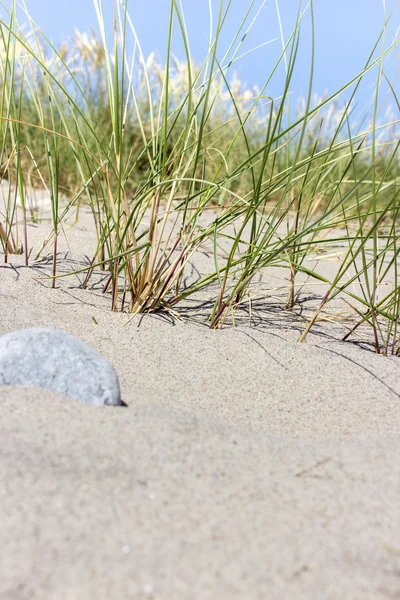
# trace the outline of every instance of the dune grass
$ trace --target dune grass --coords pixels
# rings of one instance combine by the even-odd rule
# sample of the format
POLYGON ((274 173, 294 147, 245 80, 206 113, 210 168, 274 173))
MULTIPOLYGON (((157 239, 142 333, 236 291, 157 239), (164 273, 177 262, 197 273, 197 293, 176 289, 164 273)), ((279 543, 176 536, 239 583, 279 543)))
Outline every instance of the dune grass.
MULTIPOLYGON (((47 187, 51 197, 51 230, 40 251, 52 244, 54 285, 57 277, 57 240, 65 220, 84 203, 91 207, 98 241, 84 284, 88 286, 92 272, 99 267, 110 272, 103 293, 110 293, 112 309, 135 313, 175 309, 184 298, 204 288, 217 289, 209 321, 211 328, 220 327, 243 303, 251 301, 254 280, 266 270, 278 267, 287 271, 288 295, 282 310, 292 310, 296 304, 299 277, 304 275, 327 286, 317 311, 300 337, 302 341, 333 299, 341 294, 357 318, 346 337, 356 336, 361 325, 369 325, 376 352, 400 354, 400 290, 398 281, 399 221, 398 97, 385 72, 385 60, 397 48, 397 40, 387 42, 385 35, 392 14, 386 15, 380 37, 373 42, 364 67, 349 83, 325 98, 313 94, 314 46, 313 1, 299 6, 295 27, 286 39, 278 26, 277 39, 264 42, 280 45, 281 51, 263 87, 251 87, 239 81, 234 72, 244 53, 243 40, 250 35, 260 2, 249 1, 231 44, 221 53, 220 40, 230 8, 230 2, 221 0, 216 14, 210 13, 209 48, 201 64, 193 60, 182 4, 177 0, 171 0, 165 62, 153 54, 145 58, 126 4, 115 2, 114 34, 111 46, 100 0, 94 0, 100 32, 79 33, 57 48, 29 17, 29 3, 23 3, 25 30, 17 22, 17 6, 14 0, 7 21, 1 21, 1 177, 10 180, 9 195, 0 218, 0 240, 6 261, 22 249, 28 264, 29 246, 26 223, 37 216, 26 200, 27 187, 47 187), (306 18, 311 21, 310 62, 307 98, 294 100, 291 85, 299 50, 301 25, 306 18), (188 286, 185 277, 191 259, 204 245, 214 248, 214 269, 188 286), (373 109, 365 119, 354 119, 360 85, 373 72, 376 78, 373 109), (341 258, 336 275, 328 281, 318 263, 311 269, 309 258, 341 245, 341 258), (279 97, 269 97, 269 85, 280 68, 287 74, 279 97), (171 50, 173 35, 180 35, 186 55, 176 59, 171 50), (392 110, 380 89, 388 87, 392 110)), ((281 23, 277 1, 277 24, 281 23)))

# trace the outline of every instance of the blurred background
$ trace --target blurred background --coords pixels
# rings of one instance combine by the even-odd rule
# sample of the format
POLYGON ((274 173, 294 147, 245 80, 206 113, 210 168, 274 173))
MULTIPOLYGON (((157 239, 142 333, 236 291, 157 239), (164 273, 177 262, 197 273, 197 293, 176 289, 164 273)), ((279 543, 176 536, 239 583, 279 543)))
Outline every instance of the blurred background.
MULTIPOLYGON (((394 10, 393 16, 387 28, 385 46, 391 45, 400 27, 400 6, 398 0, 314 0, 315 34, 315 65, 313 90, 320 95, 337 90, 362 70, 383 26, 385 16, 394 10)), ((260 11, 241 49, 240 54, 271 40, 271 43, 256 50, 239 61, 235 68, 238 78, 249 86, 256 84, 262 87, 282 49, 281 32, 287 41, 295 23, 300 3, 295 0, 257 0, 247 20, 248 26, 260 11), (281 21, 281 29, 278 16, 278 10, 281 21)), ((99 30, 93 0, 26 0, 27 9, 49 38, 57 45, 72 35, 75 29, 89 32, 91 28, 99 30)), ((166 50, 170 1, 166 0, 128 0, 128 9, 143 49, 145 57, 155 50, 162 60, 166 50)), ((183 9, 194 59, 200 62, 206 54, 210 24, 210 7, 212 7, 214 26, 217 20, 220 0, 178 0, 183 9)), ((302 37, 292 85, 295 97, 306 96, 308 88, 311 50, 311 13, 307 9, 302 26, 302 37)), ((220 56, 229 45, 247 11, 250 4, 249 0, 232 0, 230 9, 220 42, 220 56)), ((365 79, 358 96, 361 111, 365 113, 368 103, 372 101, 376 72, 365 79)), ((283 64, 268 88, 268 93, 276 97, 281 93, 284 76, 283 64)), ((113 24, 114 0, 103 0, 103 8, 111 40, 113 24)), ((181 59, 185 59, 179 30, 176 25, 172 50, 181 59)), ((396 56, 392 52, 385 64, 386 71, 392 82, 396 75, 396 56)), ((6 20, 6 7, 10 5, 10 0, 3 2, 2 17, 6 20)), ((23 13, 21 9, 19 22, 23 22, 23 13)), ((301 7, 306 8, 309 3, 303 2, 301 7)), ((376 53, 383 47, 380 43, 376 53)))

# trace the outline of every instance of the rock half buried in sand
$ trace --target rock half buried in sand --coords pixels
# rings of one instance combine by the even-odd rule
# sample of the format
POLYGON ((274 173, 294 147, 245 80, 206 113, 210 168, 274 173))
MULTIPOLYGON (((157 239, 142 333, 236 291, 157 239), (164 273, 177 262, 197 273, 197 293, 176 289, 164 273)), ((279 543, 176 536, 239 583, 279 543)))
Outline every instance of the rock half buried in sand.
POLYGON ((111 364, 86 344, 73 336, 57 330, 48 328, 30 328, 16 331, 0 337, 0 385, 29 385, 52 390, 63 394, 86 404, 100 406, 105 405, 121 405, 120 390, 117 374, 111 364))

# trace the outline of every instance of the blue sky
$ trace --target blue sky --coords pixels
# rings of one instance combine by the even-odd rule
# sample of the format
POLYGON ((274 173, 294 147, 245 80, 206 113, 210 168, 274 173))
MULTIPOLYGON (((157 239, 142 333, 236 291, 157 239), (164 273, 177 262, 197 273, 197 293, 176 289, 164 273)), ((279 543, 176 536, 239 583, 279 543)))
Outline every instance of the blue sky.
MULTIPOLYGON (((316 35, 316 53, 315 74, 313 90, 321 94, 326 91, 333 92, 361 70, 382 26, 383 20, 383 0, 314 0, 316 35)), ((83 30, 98 26, 92 0, 26 0, 28 10, 44 31, 57 43, 66 38, 76 28, 83 30)), ((145 54, 157 49, 163 56, 166 45, 169 0, 128 0, 129 11, 139 35, 145 54)), ((190 36, 193 55, 199 60, 205 55, 209 25, 208 0, 182 0, 190 36)), ((241 79, 251 84, 262 84, 268 76, 280 49, 281 42, 277 41, 246 57, 237 67, 241 79)), ((279 35, 279 28, 275 0, 267 0, 256 22, 243 47, 247 50, 279 35)), ((308 16, 302 29, 301 48, 292 87, 296 96, 307 93, 310 58, 310 24, 308 16)), ((222 36, 221 49, 228 44, 248 5, 248 0, 232 0, 232 8, 222 36)), ((298 0, 279 0, 284 35, 288 35, 296 15, 298 0)), ((388 30, 388 43, 393 40, 396 28, 400 26, 400 6, 397 6, 394 18, 388 30)), ((111 31, 114 0, 102 0, 111 31)), ((275 79, 269 91, 273 95, 279 95, 283 75, 282 71, 275 79)), ((361 101, 367 103, 372 94, 372 78, 362 91, 361 101)), ((395 76, 395 53, 386 65, 391 77, 395 76)), ((179 36, 177 31, 173 49, 183 56, 182 46, 179 42, 179 36)), ((399 0, 386 0, 387 11, 399 0)), ((216 13, 220 0, 211 0, 216 13)), ((262 0, 258 0, 255 5, 260 6, 262 0)))

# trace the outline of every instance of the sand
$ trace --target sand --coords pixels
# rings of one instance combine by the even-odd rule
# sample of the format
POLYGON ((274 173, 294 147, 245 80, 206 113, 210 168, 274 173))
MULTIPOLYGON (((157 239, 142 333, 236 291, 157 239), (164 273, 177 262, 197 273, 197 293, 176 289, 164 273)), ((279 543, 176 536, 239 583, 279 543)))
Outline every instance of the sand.
MULTIPOLYGON (((127 325, 127 315, 109 312, 110 301, 97 290, 81 290, 77 277, 58 280, 55 291, 43 277, 51 266, 46 259, 28 269, 17 255, 9 265, 0 264, 0 335, 22 327, 52 326, 77 336, 112 362, 119 374, 125 408, 92 408, 49 392, 32 388, 0 387, 1 434, 0 485, 0 597, 8 600, 143 599, 171 600, 292 599, 400 599, 400 358, 378 356, 361 346, 341 342, 338 329, 320 325, 302 345, 295 342, 304 323, 298 315, 282 314, 278 300, 260 301, 250 321, 245 309, 234 328, 228 324, 221 330, 211 331, 204 325, 203 299, 192 300, 183 307, 180 320, 162 314, 135 318, 127 325)), ((83 213, 77 226, 67 231, 70 248, 60 245, 60 270, 68 270, 91 252, 94 242, 89 216, 83 213)), ((30 240, 43 239, 42 226, 29 228, 30 240)))

